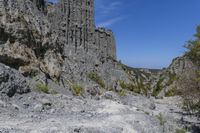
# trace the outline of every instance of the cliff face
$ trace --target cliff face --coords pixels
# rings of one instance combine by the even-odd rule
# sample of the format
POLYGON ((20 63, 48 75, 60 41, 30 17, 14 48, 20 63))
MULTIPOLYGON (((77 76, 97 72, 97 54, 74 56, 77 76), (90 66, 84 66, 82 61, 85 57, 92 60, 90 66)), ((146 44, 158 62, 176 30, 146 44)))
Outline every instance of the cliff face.
POLYGON ((77 53, 83 50, 86 53, 93 52, 96 54, 100 54, 99 56, 107 57, 109 56, 115 59, 116 59, 115 50, 115 46, 114 37, 112 31, 108 30, 108 31, 103 28, 97 29, 96 28, 94 22, 94 1, 92 0, 84 0, 80 2, 81 1, 75 0, 61 0, 58 4, 49 6, 49 11, 48 16, 47 14, 49 20, 53 26, 51 28, 52 30, 57 32, 60 38, 60 39, 65 46, 64 47, 64 54, 67 55, 77 55, 77 53), (51 8, 53 7, 54 9, 51 8))
MULTIPOLYGON (((62 0, 57 4, 53 6, 53 10, 49 8, 48 18, 52 25, 52 30, 58 34, 57 42, 65 47, 63 48, 64 62, 64 77, 68 79, 68 78, 80 81, 86 82, 86 73, 93 71, 97 71, 97 73, 101 73, 102 77, 106 77, 104 73, 105 71, 104 67, 108 66, 108 59, 112 61, 116 59, 116 54, 114 37, 112 31, 108 31, 103 28, 97 29, 94 23, 94 1, 92 0, 77 1, 69 0, 62 0), (54 15, 56 18, 55 20, 54 15)), ((111 69, 115 63, 109 63, 111 69)))
POLYGON ((15 0, 17 1, 9 0, 0 0, 0 62, 18 70, 25 76, 35 75, 43 73, 49 78, 53 80, 69 80, 82 83, 90 82, 86 74, 93 72, 98 73, 106 83, 111 83, 121 78, 125 80, 128 80, 127 76, 116 62, 116 57, 115 40, 112 31, 101 28, 96 28, 94 21, 94 0, 85 0, 81 1, 77 0, 61 0, 55 4, 49 3, 44 0, 15 0))

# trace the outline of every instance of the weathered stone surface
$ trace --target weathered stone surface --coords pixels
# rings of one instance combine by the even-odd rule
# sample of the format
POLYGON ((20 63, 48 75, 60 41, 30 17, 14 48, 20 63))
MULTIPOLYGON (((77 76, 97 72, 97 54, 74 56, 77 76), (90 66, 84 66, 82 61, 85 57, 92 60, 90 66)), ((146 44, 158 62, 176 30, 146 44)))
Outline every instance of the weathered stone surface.
MULTIPOLYGON (((9 132, 18 132, 22 133, 29 132, 39 132, 43 133, 52 131, 64 133, 66 132, 70 133, 74 133, 75 131, 79 131, 82 133, 94 132, 105 133, 123 133, 121 132, 130 133, 175 133, 176 129, 180 128, 176 122, 180 120, 183 115, 185 120, 187 116, 177 113, 182 111, 179 107, 180 98, 171 98, 159 100, 154 99, 150 100, 142 96, 136 96, 128 95, 122 99, 116 96, 117 100, 112 97, 108 99, 103 97, 99 100, 96 100, 88 98, 83 99, 83 98, 76 97, 63 95, 62 94, 52 95, 32 92, 28 94, 22 96, 17 96, 9 101, 9 105, 7 101, 2 101, 6 106, 0 107, 0 112, 2 112, 0 116, 0 131, 4 129, 9 132), (156 117, 160 114, 162 114, 162 117, 165 121, 164 125, 160 125, 160 120, 156 117), (153 101, 156 105, 156 109, 152 110, 148 108, 153 101), (28 107, 24 108, 24 104, 29 105, 28 107)), ((111 95, 116 95, 114 94, 110 92, 111 95)))
POLYGON ((189 59, 187 58, 189 57, 184 56, 182 57, 178 57, 174 59, 173 60, 169 67, 167 68, 170 72, 171 70, 171 73, 174 73, 178 75, 181 75, 185 70, 190 69, 197 69, 194 67, 196 67, 193 62, 189 59))
POLYGON ((105 78, 106 84, 110 84, 110 78, 116 76, 109 71, 116 69, 116 52, 114 35, 111 30, 107 30, 103 28, 96 28, 94 21, 94 0, 85 0, 81 1, 75 0, 61 0, 55 4, 49 3, 43 0, 26 0, 28 1, 18 0, 14 1, 8 0, 0 0, 0 30, 1 34, 0 39, 0 62, 5 64, 18 70, 22 73, 27 76, 31 73, 36 73, 43 72, 50 78, 54 80, 64 79, 70 79, 76 82, 88 82, 87 73, 94 71, 98 73, 104 78, 105 78))
MULTIPOLYGON (((43 9, 47 6, 43 0, 37 0, 32 1, 30 0, 26 1, 20 0, 13 1, 9 0, 0 0, 0 15, 0 30, 1 34, 0 41, 0 62, 1 62, 9 66, 19 70, 23 73, 28 73, 33 70, 40 70, 40 66, 44 66, 46 65, 44 60, 46 60, 44 56, 51 52, 53 57, 58 59, 54 62, 45 67, 48 71, 47 75, 48 74, 54 78, 54 73, 51 69, 54 67, 61 70, 60 63, 62 63, 59 55, 62 48, 59 44, 57 46, 54 40, 55 36, 50 30, 50 24, 46 18, 43 9)), ((56 79, 59 75, 61 74, 56 74, 56 79)))

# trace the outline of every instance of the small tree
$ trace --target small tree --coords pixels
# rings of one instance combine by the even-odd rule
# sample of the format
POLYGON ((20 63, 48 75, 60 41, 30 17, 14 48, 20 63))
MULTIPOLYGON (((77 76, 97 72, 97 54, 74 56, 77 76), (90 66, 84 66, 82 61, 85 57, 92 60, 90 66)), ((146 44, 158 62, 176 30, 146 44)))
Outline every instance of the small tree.
POLYGON ((187 56, 195 63, 199 65, 200 65, 200 25, 199 25, 196 30, 197 33, 193 36, 195 36, 195 39, 193 40, 188 41, 188 45, 187 43, 186 48, 188 49, 188 53, 187 51, 186 56, 187 56))
POLYGON ((199 108, 200 100, 200 82, 198 80, 198 75, 194 70, 190 69, 191 70, 187 70, 184 72, 179 80, 179 86, 181 90, 181 95, 183 99, 184 107, 184 109, 190 113, 194 113, 198 115, 199 117, 200 115, 200 106, 199 108))
POLYGON ((194 35, 195 39, 194 40, 190 40, 186 46, 186 47, 188 50, 186 54, 186 55, 197 67, 198 68, 186 70, 179 81, 180 82, 179 84, 182 92, 182 96, 184 100, 184 106, 186 110, 190 111, 190 113, 197 113, 198 116, 200 116, 200 68, 199 70, 200 66, 200 24, 196 29, 196 34, 194 35))

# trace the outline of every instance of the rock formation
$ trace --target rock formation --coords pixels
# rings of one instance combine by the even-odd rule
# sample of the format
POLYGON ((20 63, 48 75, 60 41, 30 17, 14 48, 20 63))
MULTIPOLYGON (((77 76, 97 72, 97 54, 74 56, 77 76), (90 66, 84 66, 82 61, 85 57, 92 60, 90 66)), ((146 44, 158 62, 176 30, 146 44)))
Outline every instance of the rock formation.
POLYGON ((6 65, 0 64, 0 97, 2 97, 2 94, 5 94, 10 97, 14 96, 16 93, 21 94, 30 92, 30 88, 29 85, 28 80, 25 79, 20 73, 15 70, 12 70, 11 68, 4 66, 6 65))
POLYGON ((29 76, 33 73, 45 73, 50 78, 55 81, 58 80, 72 79, 76 82, 88 82, 87 73, 96 72, 103 77, 105 77, 105 81, 109 80, 112 77, 106 75, 112 75, 109 71, 105 72, 107 68, 116 70, 116 57, 115 40, 112 31, 101 28, 96 28, 94 22, 94 0, 75 1, 73 0, 62 0, 55 4, 49 3, 42 0, 30 0, 26 1, 18 0, 14 1, 8 0, 0 0, 0 30, 1 34, 0 41, 0 62, 18 70, 26 76, 29 76))
MULTIPOLYGON (((77 132, 99 132, 132 133, 136 132, 153 133, 157 132, 174 133, 176 129, 183 127, 180 122, 184 115, 176 113, 183 112, 180 106, 180 98, 176 97, 158 100, 151 97, 151 92, 155 93, 157 97, 163 97, 166 91, 175 85, 174 79, 177 75, 181 75, 186 68, 194 67, 189 60, 184 57, 175 59, 168 69, 161 70, 139 69, 126 66, 117 61, 115 39, 112 31, 104 28, 96 28, 94 18, 94 0, 61 0, 57 3, 51 3, 44 0, 0 0, 0 132, 68 132, 72 133, 77 132)), ((187 122, 191 120, 186 117, 187 122)))

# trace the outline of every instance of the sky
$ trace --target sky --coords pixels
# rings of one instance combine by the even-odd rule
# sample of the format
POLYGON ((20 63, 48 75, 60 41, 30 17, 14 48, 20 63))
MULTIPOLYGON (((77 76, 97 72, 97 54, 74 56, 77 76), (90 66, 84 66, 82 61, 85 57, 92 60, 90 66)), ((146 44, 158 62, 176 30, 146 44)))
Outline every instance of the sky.
POLYGON ((95 0, 95 22, 98 27, 105 27, 114 31, 117 49, 117 58, 125 64, 133 67, 148 68, 161 68, 169 66, 173 58, 183 55, 186 50, 183 46, 187 43, 188 40, 192 39, 195 32, 195 28, 200 22, 200 15, 199 11, 200 7, 200 0, 95 0))

